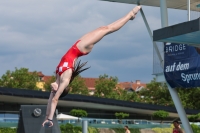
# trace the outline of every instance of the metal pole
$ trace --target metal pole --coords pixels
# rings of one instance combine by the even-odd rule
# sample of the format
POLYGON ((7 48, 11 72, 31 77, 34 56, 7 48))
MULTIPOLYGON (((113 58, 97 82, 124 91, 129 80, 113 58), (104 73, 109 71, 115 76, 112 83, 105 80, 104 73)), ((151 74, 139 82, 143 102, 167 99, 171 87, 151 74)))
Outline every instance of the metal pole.
MULTIPOLYGON (((193 132, 190 125, 184 109, 181 103, 181 101, 175 88, 171 88, 171 86, 167 83, 168 88, 174 103, 177 111, 178 113, 184 128, 185 132, 188 133, 193 133, 193 132)), ((164 27, 168 26, 168 20, 167 5, 166 0, 160 0, 161 12, 161 17, 162 27, 164 27)))
POLYGON ((183 126, 185 131, 185 133, 193 133, 192 128, 191 130, 190 124, 187 117, 184 109, 181 103, 181 101, 176 90, 176 89, 171 88, 171 86, 167 83, 168 88, 169 90, 174 103, 177 111, 179 115, 183 126))
POLYGON ((164 27, 168 26, 168 18, 167 5, 166 0, 160 0, 160 5, 161 9, 160 7, 161 11, 161 23, 162 27, 164 27))
POLYGON ((187 4, 188 16, 188 21, 190 21, 190 0, 187 0, 187 4))
POLYGON ((150 27, 145 16, 142 8, 141 7, 140 12, 142 17, 148 31, 150 37, 153 43, 153 45, 157 54, 159 59, 162 66, 163 67, 164 67, 163 60, 160 53, 158 48, 156 44, 157 43, 153 41, 153 35, 151 31, 150 27))
POLYGON ((82 133, 88 133, 88 121, 87 120, 83 120, 82 123, 82 133))

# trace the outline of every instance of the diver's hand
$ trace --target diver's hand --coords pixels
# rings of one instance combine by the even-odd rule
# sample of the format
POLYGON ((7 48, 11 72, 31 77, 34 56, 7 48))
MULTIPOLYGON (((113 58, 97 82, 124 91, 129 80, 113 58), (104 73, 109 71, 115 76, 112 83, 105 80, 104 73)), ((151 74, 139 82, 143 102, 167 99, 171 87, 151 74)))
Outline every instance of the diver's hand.
POLYGON ((52 120, 48 119, 44 121, 42 125, 44 127, 45 126, 52 127, 53 125, 53 124, 52 120))

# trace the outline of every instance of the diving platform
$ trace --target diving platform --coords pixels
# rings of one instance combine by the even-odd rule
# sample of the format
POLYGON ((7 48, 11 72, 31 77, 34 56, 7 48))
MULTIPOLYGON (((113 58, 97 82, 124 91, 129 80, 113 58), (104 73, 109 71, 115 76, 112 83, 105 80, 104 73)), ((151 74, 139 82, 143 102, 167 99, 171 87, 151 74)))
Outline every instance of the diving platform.
MULTIPOLYGON (((139 4, 145 6, 161 7, 160 6, 160 0, 101 0, 103 1, 114 2, 123 3, 130 4, 134 4, 138 5, 139 4)), ((187 10, 188 8, 187 1, 185 0, 166 0, 167 8, 177 9, 182 10, 187 10)), ((190 6, 191 4, 190 10, 193 11, 199 11, 198 7, 197 9, 196 6, 197 5, 199 4, 199 0, 190 0, 190 6)))
POLYGON ((113 2, 130 4, 141 5, 142 7, 140 11, 142 17, 146 26, 147 30, 152 41, 155 52, 154 52, 157 57, 155 59, 162 68, 160 74, 154 74, 156 75, 156 79, 165 82, 167 86, 172 98, 180 118, 184 128, 185 132, 189 133, 193 133, 193 132, 184 109, 178 94, 175 88, 173 88, 166 82, 166 78, 164 76, 164 65, 165 61, 164 54, 164 45, 166 42, 169 43, 177 43, 188 44, 194 46, 200 46, 200 18, 190 21, 191 11, 198 13, 200 12, 200 0, 100 0, 102 1, 113 2), (153 7, 157 7, 160 8, 161 20, 161 24, 162 28, 153 31, 151 30, 147 20, 143 11, 143 7, 145 10, 145 6, 153 7), (188 20, 189 21, 170 26, 168 24, 168 9, 186 10, 188 20), (157 42, 162 42, 160 43, 157 46, 157 42), (162 51, 158 49, 161 47, 162 51))
POLYGON ((198 18, 198 19, 181 23, 174 25, 166 27, 159 29, 153 31, 153 41, 162 42, 173 43, 177 43, 188 44, 193 46, 197 46, 198 47, 200 43, 200 18, 198 18))

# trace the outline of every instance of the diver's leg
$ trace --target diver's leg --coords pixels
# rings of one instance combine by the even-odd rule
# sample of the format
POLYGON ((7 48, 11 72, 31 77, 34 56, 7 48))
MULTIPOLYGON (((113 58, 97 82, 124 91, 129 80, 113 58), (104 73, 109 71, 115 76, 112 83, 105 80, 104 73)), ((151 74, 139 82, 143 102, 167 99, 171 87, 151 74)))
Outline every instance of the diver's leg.
POLYGON ((135 18, 136 14, 137 14, 141 7, 139 6, 137 6, 126 15, 120 19, 106 26, 101 27, 91 32, 90 32, 79 39, 80 40, 81 40, 77 45, 77 46, 82 52, 86 53, 90 52, 93 47, 93 45, 102 39, 105 35, 109 34, 118 30, 122 27, 131 19, 135 18))

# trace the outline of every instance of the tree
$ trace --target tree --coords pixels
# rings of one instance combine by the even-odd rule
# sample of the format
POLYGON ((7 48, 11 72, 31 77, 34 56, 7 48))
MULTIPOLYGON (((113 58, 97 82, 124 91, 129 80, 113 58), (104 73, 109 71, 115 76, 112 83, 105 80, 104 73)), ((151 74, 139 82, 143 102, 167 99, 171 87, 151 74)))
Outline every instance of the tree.
POLYGON ((5 74, 3 74, 0 80, 0 86, 4 87, 15 88, 20 88, 27 89, 36 90, 38 89, 36 85, 36 81, 37 82, 39 77, 38 76, 36 71, 30 73, 28 70, 28 68, 21 68, 19 69, 15 68, 15 71, 13 71, 7 70, 5 74))
POLYGON ((51 87, 51 83, 55 82, 56 81, 56 77, 54 75, 52 76, 51 77, 51 78, 45 82, 44 87, 46 91, 51 91, 52 90, 51 87))
POLYGON ((105 75, 100 75, 98 80, 95 83, 95 96, 108 98, 112 98, 116 99, 116 98, 118 95, 116 91, 113 90, 115 89, 118 82, 118 78, 116 77, 109 76, 111 77, 107 76, 109 75, 103 74, 105 75))
POLYGON ((120 93, 119 96, 119 100, 129 101, 134 102, 139 102, 140 100, 137 93, 135 92, 127 92, 126 90, 120 89, 117 91, 120 93))
MULTIPOLYGON (((139 92, 139 96, 143 96, 145 98, 141 99, 141 102, 145 102, 147 103, 160 105, 169 106, 174 106, 174 103, 172 99, 168 89, 165 83, 159 83, 154 79, 148 84, 147 85, 147 89, 144 89, 139 92)), ((184 108, 195 109, 200 109, 200 102, 199 98, 200 92, 200 87, 197 87, 193 88, 176 88, 178 94, 181 100, 181 102, 184 108)))
POLYGON ((144 97, 141 102, 145 102, 150 104, 154 104, 168 106, 174 106, 174 104, 172 100, 171 96, 167 87, 165 83, 161 83, 157 82, 156 81, 155 77, 148 85, 147 83, 147 89, 143 89, 138 93, 139 95, 144 97))
POLYGON ((195 115, 190 115, 188 118, 190 122, 194 122, 200 118, 200 113, 199 113, 195 115))
POLYGON ((69 86, 71 89, 70 93, 77 94, 79 94, 88 95, 89 91, 88 93, 88 89, 84 81, 81 77, 80 75, 76 76, 72 82, 72 84, 71 82, 69 86))
POLYGON ((182 104, 185 108, 194 109, 200 109, 200 100, 199 102, 200 88, 198 87, 194 88, 177 88, 177 91, 181 100, 182 104))
POLYGON ((120 124, 122 122, 120 121, 126 117, 129 117, 129 114, 127 113, 122 113, 124 112, 117 113, 116 111, 115 116, 118 120, 119 119, 120 124))
POLYGON ((95 88, 95 96, 107 98, 110 98, 120 100, 136 102, 140 101, 140 100, 137 93, 135 92, 129 93, 125 90, 124 90, 121 88, 117 86, 118 80, 118 78, 116 77, 109 76, 111 77, 107 76, 109 75, 104 74, 99 76, 99 80, 96 81, 95 88))
POLYGON ((70 111, 70 115, 78 117, 78 123, 79 121, 79 117, 86 117, 88 115, 86 111, 81 109, 73 109, 70 111))
POLYGON ((66 123, 65 125, 61 124, 63 125, 60 125, 60 129, 62 133, 82 133, 82 127, 76 126, 71 125, 73 124, 66 123))
POLYGON ((165 111, 161 110, 160 110, 158 111, 157 111, 153 113, 153 117, 159 118, 161 121, 162 124, 163 120, 169 116, 169 113, 165 111))

